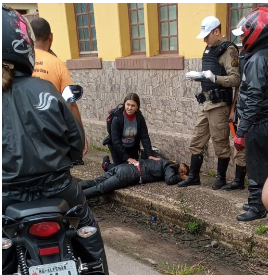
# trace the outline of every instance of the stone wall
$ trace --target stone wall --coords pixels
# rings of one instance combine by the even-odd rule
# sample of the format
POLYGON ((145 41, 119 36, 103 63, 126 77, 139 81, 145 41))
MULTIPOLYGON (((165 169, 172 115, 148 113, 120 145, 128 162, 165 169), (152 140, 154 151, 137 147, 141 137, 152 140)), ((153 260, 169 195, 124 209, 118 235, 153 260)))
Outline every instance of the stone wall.
MULTIPOLYGON (((185 59, 185 70, 117 70, 115 66, 115 62, 103 62, 103 69, 74 70, 70 70, 71 75, 74 83, 79 84, 84 87, 84 96, 78 103, 84 126, 88 138, 89 144, 101 147, 103 138, 107 135, 105 118, 109 109, 123 102, 125 95, 130 92, 135 92, 140 96, 141 102, 141 110, 146 120, 152 144, 158 148, 162 154, 171 159, 185 162, 189 164, 190 160, 190 153, 188 148, 194 128, 194 124, 198 113, 199 106, 194 96, 195 92, 200 91, 200 84, 193 81, 187 81, 185 77, 185 73, 192 70, 201 71, 201 59, 185 59)), ((205 160, 201 170, 207 173, 212 171, 216 172, 217 166, 217 160, 214 153, 211 140, 205 152, 205 160)), ((232 178, 234 175, 234 164, 232 159, 228 171, 228 177, 232 178)))

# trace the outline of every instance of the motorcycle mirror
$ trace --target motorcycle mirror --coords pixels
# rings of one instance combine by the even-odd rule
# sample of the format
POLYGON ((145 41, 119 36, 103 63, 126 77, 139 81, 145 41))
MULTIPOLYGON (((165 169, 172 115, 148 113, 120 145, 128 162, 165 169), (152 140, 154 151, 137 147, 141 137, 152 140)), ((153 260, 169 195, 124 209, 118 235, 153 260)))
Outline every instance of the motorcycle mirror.
POLYGON ((81 98, 83 94, 83 88, 79 85, 67 85, 63 90, 62 92, 62 96, 67 103, 71 103, 75 102, 81 98))

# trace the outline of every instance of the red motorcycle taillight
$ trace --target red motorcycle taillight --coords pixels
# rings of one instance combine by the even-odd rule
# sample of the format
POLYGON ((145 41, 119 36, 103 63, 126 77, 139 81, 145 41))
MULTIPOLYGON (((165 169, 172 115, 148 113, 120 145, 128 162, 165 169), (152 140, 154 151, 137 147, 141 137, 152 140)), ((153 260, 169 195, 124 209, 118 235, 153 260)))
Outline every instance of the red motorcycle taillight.
POLYGON ((49 248, 45 248, 39 249, 39 252, 40 256, 50 255, 55 254, 59 254, 59 247, 47 247, 49 248))
POLYGON ((29 232, 31 235, 39 237, 48 237, 53 235, 59 231, 60 231, 61 227, 60 226, 57 222, 42 222, 40 223, 34 224, 30 227, 29 232))

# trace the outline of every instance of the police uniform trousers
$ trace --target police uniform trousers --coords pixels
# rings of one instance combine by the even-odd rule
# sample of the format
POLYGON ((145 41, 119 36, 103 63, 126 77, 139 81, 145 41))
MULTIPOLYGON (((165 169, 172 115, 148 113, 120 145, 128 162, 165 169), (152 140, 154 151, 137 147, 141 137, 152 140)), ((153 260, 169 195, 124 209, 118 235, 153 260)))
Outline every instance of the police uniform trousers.
MULTIPOLYGON (((235 148, 234 150, 234 158, 235 164, 241 166, 241 167, 245 167, 246 165, 246 152, 245 150, 239 151, 238 152, 235 148)), ((238 118, 237 129, 239 126, 240 121, 238 118)))
POLYGON ((215 153, 218 158, 229 158, 231 154, 230 142, 229 140, 230 130, 228 122, 229 117, 230 109, 231 108, 226 105, 220 106, 206 110, 202 109, 199 113, 197 118, 193 136, 194 136, 191 141, 189 149, 192 155, 200 154, 204 154, 204 150, 206 145, 211 137, 215 153))

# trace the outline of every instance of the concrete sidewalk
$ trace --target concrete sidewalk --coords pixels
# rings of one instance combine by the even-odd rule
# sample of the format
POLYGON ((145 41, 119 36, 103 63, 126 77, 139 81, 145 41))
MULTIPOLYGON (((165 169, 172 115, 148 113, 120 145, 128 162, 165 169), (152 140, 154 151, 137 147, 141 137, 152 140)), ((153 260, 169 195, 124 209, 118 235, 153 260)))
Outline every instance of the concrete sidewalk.
MULTIPOLYGON (((247 202, 248 193, 247 189, 228 192, 220 190, 213 191, 211 187, 215 179, 211 176, 201 175, 201 179, 202 185, 184 188, 179 188, 176 186, 168 186, 163 182, 151 183, 143 185, 139 185, 119 190, 108 196, 110 200, 117 202, 125 206, 144 213, 148 215, 152 215, 167 222, 186 228, 189 220, 200 220, 205 227, 204 234, 209 236, 221 242, 231 246, 237 250, 242 251, 266 261, 268 257, 268 234, 257 235, 256 232, 260 224, 262 224, 268 227, 268 218, 247 222, 239 222, 235 219, 237 215, 244 212, 242 209, 243 204, 247 202)), ((106 152, 90 149, 85 159, 85 165, 75 167, 72 171, 73 176, 82 179, 93 179, 103 173, 101 166, 103 156, 108 155, 106 152)))

